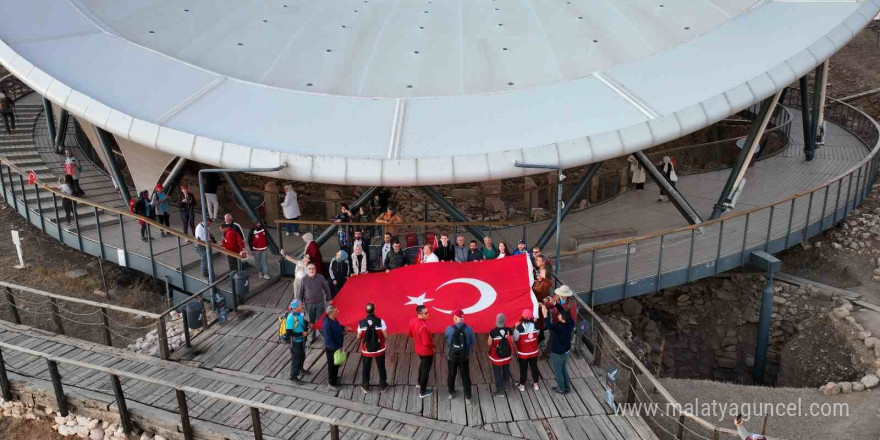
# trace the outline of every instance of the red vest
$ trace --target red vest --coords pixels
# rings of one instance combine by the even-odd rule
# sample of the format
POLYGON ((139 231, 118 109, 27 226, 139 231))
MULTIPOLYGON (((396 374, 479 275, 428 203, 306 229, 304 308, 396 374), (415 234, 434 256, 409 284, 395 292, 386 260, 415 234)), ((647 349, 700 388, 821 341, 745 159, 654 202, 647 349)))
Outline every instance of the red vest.
POLYGON ((539 330, 537 324, 533 323, 533 328, 531 332, 526 332, 522 323, 521 323, 515 328, 519 334, 519 338, 516 342, 516 348, 517 356, 521 359, 527 359, 539 356, 539 345, 538 338, 539 330))
POLYGON ((497 354, 497 347, 501 344, 509 344, 511 355, 513 351, 513 346, 512 333, 509 329, 496 327, 490 331, 489 335, 492 339, 492 342, 489 348, 489 355, 488 357, 491 364, 497 366, 501 366, 509 364, 511 360, 511 356, 501 357, 497 354))
POLYGON ((260 251, 268 249, 268 242, 265 229, 256 229, 253 231, 252 248, 253 251, 260 251))

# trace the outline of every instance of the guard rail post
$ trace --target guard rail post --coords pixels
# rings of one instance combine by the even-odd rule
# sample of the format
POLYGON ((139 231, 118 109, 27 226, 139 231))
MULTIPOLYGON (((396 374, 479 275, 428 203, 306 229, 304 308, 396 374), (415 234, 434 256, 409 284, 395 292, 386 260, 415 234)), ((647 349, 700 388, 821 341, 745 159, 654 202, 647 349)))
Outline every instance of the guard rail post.
POLYGON ((252 425, 254 433, 254 440, 263 440, 262 425, 261 427, 260 413, 258 408, 250 407, 250 413, 252 421, 252 425))
POLYGON ((108 311, 106 307, 101 308, 101 313, 102 325, 104 341, 105 345, 112 347, 112 337, 110 331, 110 326, 108 316, 108 311))
POLYGON ((179 389, 175 389, 180 417, 181 419, 181 429, 185 440, 193 440, 193 434, 189 416, 185 392, 179 389))
POLYGON ((110 374, 110 377, 115 396, 118 411, 120 418, 120 426, 122 427, 123 433, 127 435, 132 432, 132 426, 120 380, 118 376, 110 374))
POLYGON ((334 424, 330 424, 330 432, 331 440, 339 440, 340 438, 339 433, 339 429, 338 425, 334 424))
POLYGON ((103 241, 101 223, 99 217, 99 211, 97 206, 93 206, 96 224, 98 240, 100 259, 106 259, 103 241))
POLYGON ((11 288, 5 286, 5 292, 7 301, 10 305, 12 314, 13 315, 13 319, 15 323, 20 325, 22 323, 17 305, 13 294, 11 288))
POLYGON ((45 219, 43 213, 42 207, 42 203, 40 199, 40 189, 38 184, 35 181, 33 185, 35 192, 37 204, 37 210, 40 221, 40 227, 42 232, 45 233, 45 219))
POLYGON ((51 308, 52 318, 54 322, 56 327, 57 333, 61 335, 65 335, 65 333, 58 306, 57 301, 54 297, 49 299, 51 308))
POLYGON ((159 341, 160 355, 161 360, 168 360, 170 356, 169 349, 165 319, 165 315, 158 317, 157 324, 157 329, 159 341))
POLYGON ((685 416, 683 412, 679 415, 675 429, 674 438, 676 440, 683 440, 683 433, 685 420, 685 416))
POLYGON ((0 391, 2 391, 2 396, 4 400, 8 402, 12 400, 11 387, 10 383, 8 379, 5 365, 2 354, 2 350, 0 350, 0 391))
POLYGON ((58 414, 66 418, 69 414, 67 403, 65 399, 61 377, 58 368, 57 363, 47 358, 48 367, 55 394, 56 401, 56 405, 58 408, 58 414))
POLYGON ((23 176, 20 174, 18 174, 21 191, 22 197, 24 205, 25 216, 28 223, 30 223, 30 216, 27 198, 24 180, 23 176))

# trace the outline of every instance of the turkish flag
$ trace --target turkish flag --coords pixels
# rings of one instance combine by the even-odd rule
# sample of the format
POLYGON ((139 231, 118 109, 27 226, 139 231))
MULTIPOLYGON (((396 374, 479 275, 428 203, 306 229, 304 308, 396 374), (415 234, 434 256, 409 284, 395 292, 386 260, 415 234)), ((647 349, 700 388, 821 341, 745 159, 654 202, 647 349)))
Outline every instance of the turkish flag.
POLYGON ((496 314, 502 313, 506 315, 508 324, 514 322, 521 316, 523 309, 529 309, 537 316, 538 303, 531 291, 533 276, 531 262, 527 255, 517 255, 493 260, 462 263, 446 262, 411 265, 385 273, 371 273, 351 277, 332 301, 339 310, 338 320, 343 326, 354 329, 365 316, 365 305, 371 302, 375 304, 377 316, 385 320, 390 333, 406 333, 410 319, 416 316, 416 305, 425 305, 429 311, 428 325, 433 333, 441 333, 453 323, 452 314, 456 309, 462 309, 465 315, 465 322, 479 333, 486 333, 495 327, 496 314))
POLYGON ((37 178, 35 173, 33 170, 29 170, 28 175, 28 183, 29 185, 33 185, 36 182, 37 178))

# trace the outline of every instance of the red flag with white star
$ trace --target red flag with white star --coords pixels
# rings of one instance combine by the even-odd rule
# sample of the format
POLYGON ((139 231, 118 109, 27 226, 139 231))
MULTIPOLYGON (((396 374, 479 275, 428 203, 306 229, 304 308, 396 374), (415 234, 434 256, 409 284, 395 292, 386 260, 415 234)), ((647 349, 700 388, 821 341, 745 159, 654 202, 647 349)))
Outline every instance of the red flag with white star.
POLYGON ((425 305, 429 311, 428 325, 433 333, 442 333, 452 322, 452 313, 459 308, 464 311, 466 323, 479 333, 486 333, 494 327, 497 313, 505 313, 509 327, 518 320, 525 308, 537 314, 538 304, 531 290, 533 274, 530 260, 526 254, 493 260, 463 263, 448 262, 432 263, 408 266, 385 273, 374 273, 352 276, 333 300, 339 311, 339 321, 343 326, 355 329, 359 321, 365 317, 365 305, 370 302, 375 304, 377 316, 385 320, 390 333, 406 333, 410 319, 416 316, 415 310, 417 305, 425 305))

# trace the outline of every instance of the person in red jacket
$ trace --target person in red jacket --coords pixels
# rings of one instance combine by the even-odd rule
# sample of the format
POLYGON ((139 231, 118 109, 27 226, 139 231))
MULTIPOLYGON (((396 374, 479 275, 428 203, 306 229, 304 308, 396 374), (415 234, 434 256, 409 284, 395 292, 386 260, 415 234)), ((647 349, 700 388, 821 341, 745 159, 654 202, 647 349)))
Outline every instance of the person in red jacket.
POLYGON ((428 314, 428 308, 422 304, 416 307, 417 317, 411 319, 409 323, 408 336, 413 338, 416 352, 420 359, 418 381, 419 397, 424 398, 433 394, 433 390, 427 389, 427 384, 433 362, 435 347, 433 341, 431 332, 427 324, 428 314))
MULTIPOLYGON (((241 235, 229 225, 224 223, 220 226, 223 237, 221 244, 228 251, 241 255, 244 251, 244 244, 241 235)), ((230 271, 235 271, 239 270, 239 257, 227 256, 230 271)))
POLYGON ((505 387, 510 381, 510 364, 514 347, 511 329, 506 328, 506 317, 503 313, 499 313, 496 317, 496 327, 489 332, 488 338, 489 354, 488 353, 489 360, 492 365, 493 373, 496 386, 495 396, 503 396, 505 387))
POLYGON ((513 329, 513 339, 516 345, 516 350, 519 361, 520 375, 520 379, 517 386, 521 392, 525 391, 525 383, 529 369, 531 369, 533 382, 532 387, 537 392, 539 388, 538 382, 539 378, 539 373, 537 363, 537 359, 539 355, 539 346, 538 337, 539 329, 534 320, 533 311, 530 309, 524 309, 522 313, 522 318, 517 326, 513 329))

